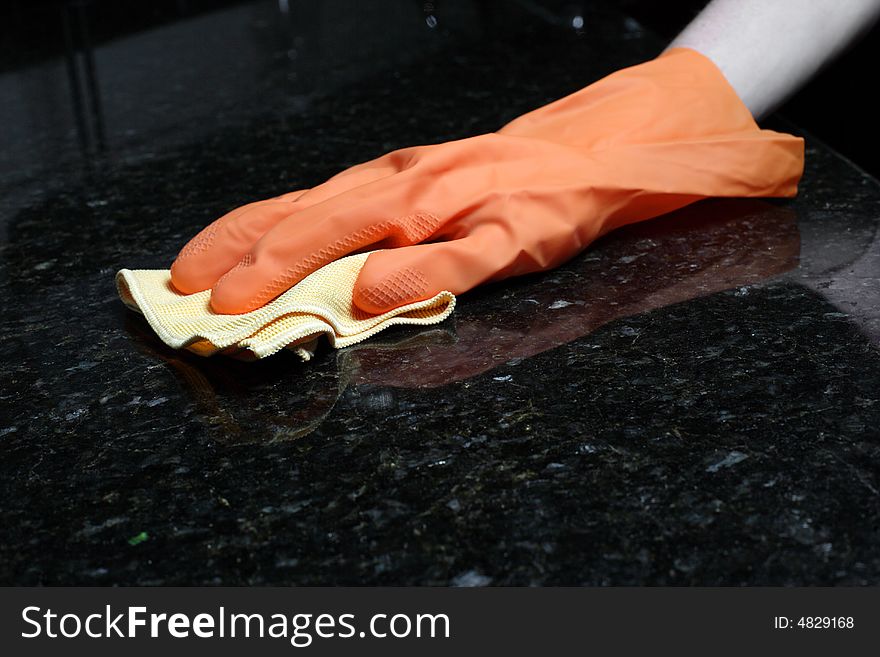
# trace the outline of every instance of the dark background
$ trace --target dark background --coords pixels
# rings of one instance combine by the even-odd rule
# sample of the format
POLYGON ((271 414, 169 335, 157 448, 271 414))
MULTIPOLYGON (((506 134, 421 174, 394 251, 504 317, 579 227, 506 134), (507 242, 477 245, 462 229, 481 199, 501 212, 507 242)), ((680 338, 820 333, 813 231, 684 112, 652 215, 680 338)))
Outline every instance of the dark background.
MULTIPOLYGON (((0 72, 17 69, 64 53, 68 46, 97 45, 116 38, 233 5, 242 4, 242 0, 152 0, 148 2, 128 0, 6 0, 0 10, 0 40, 4 51, 0 60, 0 72), (74 43, 86 38, 90 44, 74 43)), ((875 26, 871 32, 825 69, 806 87, 779 110, 780 114, 814 134, 876 177, 880 175, 880 160, 872 136, 875 129, 876 107, 867 101, 876 75, 875 65, 880 59, 880 28, 875 26)), ((706 0, 680 0, 659 3, 652 0, 619 0, 615 2, 573 2, 562 0, 510 0, 521 5, 539 21, 542 7, 577 14, 587 5, 614 5, 666 40, 672 39, 706 4, 706 0)), ((422 6, 426 15, 442 16, 453 3, 448 0, 413 0, 413 4, 422 6)), ((493 4, 503 0, 484 0, 485 11, 490 11, 493 4)))

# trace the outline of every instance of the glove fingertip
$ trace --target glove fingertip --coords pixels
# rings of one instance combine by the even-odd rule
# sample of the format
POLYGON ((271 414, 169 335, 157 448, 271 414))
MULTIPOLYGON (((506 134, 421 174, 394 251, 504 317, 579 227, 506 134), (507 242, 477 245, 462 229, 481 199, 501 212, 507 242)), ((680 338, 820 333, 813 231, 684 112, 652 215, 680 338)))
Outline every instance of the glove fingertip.
POLYGON ((212 286, 210 304, 212 311, 221 314, 243 314, 259 308, 286 289, 285 282, 262 267, 254 266, 254 257, 248 253, 237 265, 225 274, 212 286), (265 285, 268 280, 271 284, 265 285))
POLYGON ((355 285, 353 295, 353 302, 356 307, 367 313, 376 315, 388 312, 405 305, 434 297, 428 277, 420 269, 413 267, 406 267, 390 270, 375 266, 371 267, 369 258, 355 285))
POLYGON ((194 259, 183 256, 178 256, 171 265, 170 269, 171 283, 175 289, 184 294, 193 294, 210 288, 216 280, 216 276, 214 276, 199 265, 194 259))

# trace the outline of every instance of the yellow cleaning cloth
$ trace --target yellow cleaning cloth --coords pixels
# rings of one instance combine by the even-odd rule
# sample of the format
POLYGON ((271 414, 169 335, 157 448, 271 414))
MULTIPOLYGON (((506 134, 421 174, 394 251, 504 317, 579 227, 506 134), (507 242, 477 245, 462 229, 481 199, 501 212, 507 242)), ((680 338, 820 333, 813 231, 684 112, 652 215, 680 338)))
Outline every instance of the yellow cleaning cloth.
POLYGON ((406 305, 381 315, 370 315, 353 306, 352 299, 356 279, 369 254, 365 253, 342 258, 321 268, 268 304, 248 313, 237 315, 217 314, 210 309, 210 290, 188 295, 180 293, 172 286, 169 270, 120 270, 116 276, 117 289, 125 305, 142 314, 162 341, 172 348, 185 348, 203 356, 221 353, 245 359, 260 359, 275 353, 284 347, 290 348, 306 361, 310 358, 321 335, 326 335, 332 347, 339 348, 355 344, 393 325, 429 325, 441 322, 451 314, 455 305, 455 295, 445 291, 428 300, 406 305))

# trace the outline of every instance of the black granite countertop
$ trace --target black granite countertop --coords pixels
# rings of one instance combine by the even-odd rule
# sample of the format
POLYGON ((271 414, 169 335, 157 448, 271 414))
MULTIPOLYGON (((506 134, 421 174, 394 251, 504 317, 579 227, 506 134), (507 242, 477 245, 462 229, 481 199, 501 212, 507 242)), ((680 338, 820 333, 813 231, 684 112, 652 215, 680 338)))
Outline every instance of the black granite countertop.
MULTIPOLYGON (((880 184, 809 135, 801 192, 795 201, 713 200, 616 232, 558 270, 481 288, 461 297, 453 319, 427 330, 395 329, 347 350, 322 349, 309 364, 286 352, 254 364, 175 352, 158 342, 143 319, 124 309, 113 286, 116 269, 167 267, 182 244, 201 227, 235 205, 318 183, 339 170, 394 148, 479 134, 619 68, 657 55, 662 45, 633 21, 595 4, 576 31, 569 15, 527 3, 460 2, 427 21, 420 3, 328 3, 246 3, 0 74, 0 240, 2 395, 0 402, 0 584, 302 584, 609 585, 878 584, 880 568, 880 184)), ((804 134, 776 116, 765 126, 804 134)))

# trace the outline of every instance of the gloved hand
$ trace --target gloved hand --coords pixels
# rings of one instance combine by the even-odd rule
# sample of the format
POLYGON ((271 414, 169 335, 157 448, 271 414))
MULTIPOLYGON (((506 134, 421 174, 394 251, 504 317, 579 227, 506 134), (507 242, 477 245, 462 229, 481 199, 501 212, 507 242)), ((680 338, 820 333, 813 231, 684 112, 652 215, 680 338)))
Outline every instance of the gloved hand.
POLYGON ((620 70, 569 96, 519 117, 495 133, 439 144, 400 149, 345 171, 312 189, 243 207, 211 224, 183 249, 171 268, 173 285, 186 294, 212 288, 211 307, 218 313, 243 313, 260 307, 324 264, 353 252, 384 249, 369 256, 354 290, 354 303, 366 313, 378 313, 449 290, 457 295, 485 282, 555 267, 581 251, 596 238, 621 225, 661 215, 703 198, 715 196, 794 196, 803 170, 803 139, 760 128, 715 64, 695 50, 674 47, 652 61, 620 70))

